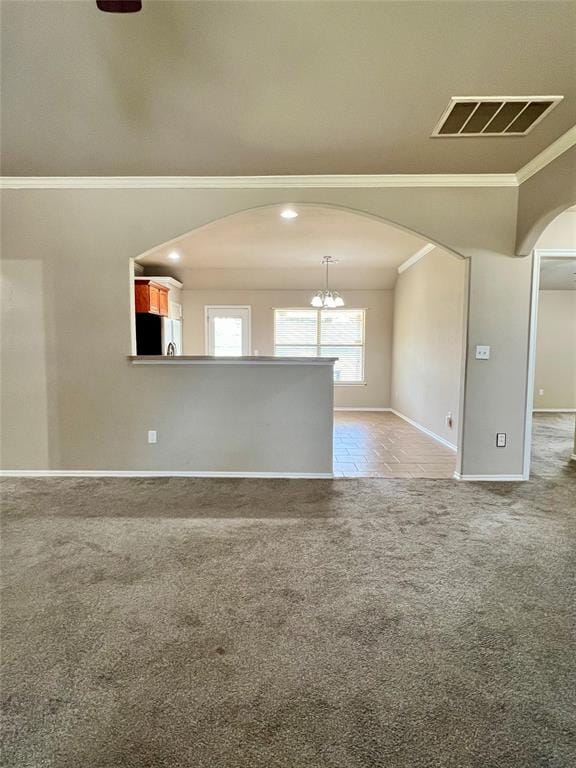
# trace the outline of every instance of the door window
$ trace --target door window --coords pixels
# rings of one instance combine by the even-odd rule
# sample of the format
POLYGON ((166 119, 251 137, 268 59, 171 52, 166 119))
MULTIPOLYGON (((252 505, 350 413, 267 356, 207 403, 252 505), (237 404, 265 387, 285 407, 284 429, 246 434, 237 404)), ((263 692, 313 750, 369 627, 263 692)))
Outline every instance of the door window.
POLYGON ((207 306, 206 311, 206 328, 207 354, 219 357, 250 356, 250 307, 223 307, 207 306))

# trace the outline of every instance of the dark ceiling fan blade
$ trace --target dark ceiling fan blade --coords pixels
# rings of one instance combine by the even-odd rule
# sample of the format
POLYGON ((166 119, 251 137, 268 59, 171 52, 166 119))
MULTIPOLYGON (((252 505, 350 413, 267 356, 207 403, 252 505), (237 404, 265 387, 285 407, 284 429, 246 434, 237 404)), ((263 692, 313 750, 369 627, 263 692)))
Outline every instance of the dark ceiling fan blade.
POLYGON ((132 13, 140 11, 142 8, 142 0, 97 0, 97 6, 101 11, 113 13, 132 13))

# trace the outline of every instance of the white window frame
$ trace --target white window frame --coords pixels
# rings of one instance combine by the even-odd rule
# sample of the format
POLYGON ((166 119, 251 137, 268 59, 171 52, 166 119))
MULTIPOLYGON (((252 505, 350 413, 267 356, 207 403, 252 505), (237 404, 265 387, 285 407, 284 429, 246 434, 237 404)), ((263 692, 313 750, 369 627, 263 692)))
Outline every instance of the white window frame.
POLYGON ((227 305, 205 305, 204 310, 204 336, 205 354, 209 356, 210 352, 209 311, 213 309, 247 310, 247 327, 248 349, 248 356, 252 355, 252 332, 251 305, 227 305))
POLYGON ((274 355, 276 355, 277 340, 276 337, 276 313, 290 311, 313 311, 317 313, 317 336, 315 345, 295 345, 298 346, 304 346, 315 347, 317 357, 321 357, 320 352, 321 347, 334 347, 339 346, 362 347, 362 361, 361 380, 349 382, 334 381, 334 387, 366 386, 365 368, 366 356, 366 308, 360 307, 347 307, 342 311, 358 311, 362 313, 362 342, 359 344, 321 344, 321 326, 320 313, 324 311, 322 308, 304 307, 280 307, 274 308, 274 355))

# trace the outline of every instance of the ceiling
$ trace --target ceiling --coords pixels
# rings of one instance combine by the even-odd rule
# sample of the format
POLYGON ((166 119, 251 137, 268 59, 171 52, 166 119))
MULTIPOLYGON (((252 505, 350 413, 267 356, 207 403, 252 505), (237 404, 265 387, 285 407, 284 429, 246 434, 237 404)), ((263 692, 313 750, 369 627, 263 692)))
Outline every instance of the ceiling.
POLYGON ((397 267, 425 245, 427 241, 375 218, 336 208, 312 205, 300 205, 291 207, 299 214, 297 218, 286 220, 279 215, 286 206, 270 206, 249 210, 206 225, 148 252, 138 259, 148 272, 167 273, 182 278, 192 286, 205 279, 207 272, 226 271, 226 281, 233 280, 238 287, 246 281, 253 287, 278 287, 296 288, 309 286, 313 280, 322 280, 321 258, 328 254, 339 262, 331 268, 332 284, 336 287, 391 287, 395 281, 397 267), (181 256, 178 262, 171 261, 168 254, 174 250, 181 256), (266 272, 266 278, 254 273, 266 272), (244 275, 231 274, 242 271, 244 275))
POLYGON ((540 290, 576 290, 576 259, 568 258, 547 258, 541 260, 540 275, 540 290))
POLYGON ((355 173, 513 173, 576 123, 576 3, 570 2, 317 2, 239 2, 145 1, 142 13, 123 15, 99 13, 93 0, 79 2, 8 0, 2 1, 2 168, 4 175, 243 175, 355 173), (451 96, 466 96, 563 95, 566 99, 526 137, 429 138, 451 96))

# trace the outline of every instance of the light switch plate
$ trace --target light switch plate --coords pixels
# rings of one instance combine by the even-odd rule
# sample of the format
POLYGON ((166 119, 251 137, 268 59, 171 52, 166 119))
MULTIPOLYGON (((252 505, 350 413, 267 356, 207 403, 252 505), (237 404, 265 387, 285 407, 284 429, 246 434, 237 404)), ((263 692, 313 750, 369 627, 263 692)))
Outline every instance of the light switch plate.
POLYGON ((490 357, 490 346, 486 345, 476 345, 475 352, 475 358, 478 360, 488 360, 490 357))
POLYGON ((148 443, 153 444, 157 443, 157 431, 155 430, 149 430, 148 433, 148 443))
POLYGON ((497 433, 496 438, 496 446, 499 447, 506 447, 506 433, 497 433))

